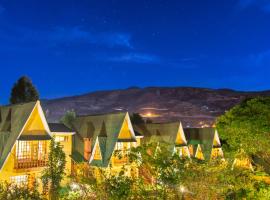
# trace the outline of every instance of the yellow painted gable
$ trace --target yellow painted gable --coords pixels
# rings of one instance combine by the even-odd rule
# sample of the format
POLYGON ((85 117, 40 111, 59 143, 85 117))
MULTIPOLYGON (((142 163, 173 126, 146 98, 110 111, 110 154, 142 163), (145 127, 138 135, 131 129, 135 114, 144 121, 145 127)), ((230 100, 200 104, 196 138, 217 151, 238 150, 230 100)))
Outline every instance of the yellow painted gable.
POLYGON ((31 133, 31 132, 35 133, 37 131, 41 132, 39 131, 45 132, 45 130, 46 130, 40 115, 38 108, 38 106, 35 106, 35 107, 26 125, 22 134, 26 132, 27 133, 31 133))
POLYGON ((94 154, 94 158, 92 159, 97 160, 102 160, 102 157, 100 147, 98 140, 97 138, 97 141, 94 154))
POLYGON ((220 144, 220 142, 217 132, 215 132, 214 141, 213 142, 213 146, 219 146, 220 144))
POLYGON ((118 139, 132 139, 133 137, 133 136, 130 130, 128 125, 128 121, 125 119, 121 129, 120 134, 119 133, 118 139))
POLYGON ((177 134, 176 140, 176 144, 179 145, 187 144, 186 143, 186 141, 183 134, 182 134, 180 130, 179 130, 177 134))
POLYGON ((178 145, 186 145, 187 143, 184 132, 182 126, 181 122, 177 133, 175 144, 178 145))
POLYGON ((195 157, 200 160, 204 160, 204 156, 200 145, 198 145, 195 157))

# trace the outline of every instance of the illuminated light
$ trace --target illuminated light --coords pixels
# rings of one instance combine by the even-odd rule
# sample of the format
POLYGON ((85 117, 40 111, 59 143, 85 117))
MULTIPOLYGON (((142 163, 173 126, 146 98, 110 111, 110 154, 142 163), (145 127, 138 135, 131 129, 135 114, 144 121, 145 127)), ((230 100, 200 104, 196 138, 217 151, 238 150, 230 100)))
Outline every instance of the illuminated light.
POLYGON ((161 115, 150 112, 148 112, 140 115, 143 117, 146 118, 151 118, 160 117, 161 115))
POLYGON ((180 192, 183 193, 185 192, 185 190, 184 186, 180 186, 180 192))
POLYGON ((72 183, 71 182, 70 187, 73 191, 79 190, 80 188, 80 186, 76 183, 72 183))
POLYGON ((152 116, 152 113, 147 113, 147 116, 150 117, 152 116))

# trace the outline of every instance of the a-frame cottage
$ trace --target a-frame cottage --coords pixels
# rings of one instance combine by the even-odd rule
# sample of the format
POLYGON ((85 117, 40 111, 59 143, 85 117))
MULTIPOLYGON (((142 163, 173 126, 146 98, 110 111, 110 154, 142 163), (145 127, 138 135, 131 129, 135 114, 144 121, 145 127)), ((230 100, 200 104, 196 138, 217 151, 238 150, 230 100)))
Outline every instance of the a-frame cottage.
POLYGON ((171 123, 153 123, 138 125, 134 125, 135 132, 138 132, 144 135, 143 143, 145 144, 149 144, 151 143, 159 145, 160 144, 165 144, 170 154, 176 153, 181 157, 190 157, 190 154, 187 146, 187 142, 182 126, 183 125, 179 122, 175 122, 171 123))
POLYGON ((221 144, 217 130, 214 128, 208 127, 206 128, 185 128, 184 131, 186 138, 188 142, 189 151, 192 157, 194 157, 200 160, 207 160, 219 158, 223 158, 223 152, 221 146, 221 144))
MULTIPOLYGON (((80 116, 76 118, 73 125, 76 132, 73 148, 73 152, 72 156, 74 168, 72 169, 76 170, 76 165, 84 162, 90 164, 90 166, 94 166, 101 167, 108 170, 113 173, 120 171, 123 166, 129 166, 129 162, 126 156, 131 147, 135 147, 140 144, 141 135, 136 136, 135 134, 128 113, 111 113, 109 114, 92 115, 84 116, 80 116)), ((135 169, 131 166, 127 168, 126 173, 128 175, 133 175, 135 169)))
POLYGON ((31 186, 36 180, 38 181, 42 171, 46 165, 49 147, 49 142, 51 139, 51 133, 39 101, 29 103, 0 107, 0 169, 1 167, 0 176, 0 180, 3 181, 13 182, 20 185, 21 184, 31 186))

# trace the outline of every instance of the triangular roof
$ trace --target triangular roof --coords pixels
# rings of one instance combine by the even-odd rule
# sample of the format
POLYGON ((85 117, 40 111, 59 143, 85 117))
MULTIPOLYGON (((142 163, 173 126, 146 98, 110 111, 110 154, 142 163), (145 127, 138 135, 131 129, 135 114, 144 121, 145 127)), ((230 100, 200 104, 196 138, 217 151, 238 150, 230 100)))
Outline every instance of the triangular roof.
POLYGON ((180 122, 173 122, 169 123, 151 123, 147 124, 137 125, 134 126, 135 132, 138 132, 144 135, 144 139, 141 141, 146 144, 149 143, 166 143, 168 146, 170 152, 174 152, 174 147, 177 146, 186 145, 186 141, 182 126, 180 122), (181 143, 179 140, 179 135, 182 141, 181 143))
POLYGON ((75 136, 74 146, 74 150, 82 155, 84 154, 84 145, 83 138, 87 138, 90 136, 92 140, 92 150, 97 139, 98 139, 103 159, 102 162, 98 162, 94 161, 90 164, 95 166, 107 167, 110 161, 112 155, 121 130, 125 119, 130 123, 129 127, 132 132, 132 141, 136 141, 135 135, 132 127, 130 122, 129 113, 118 112, 120 113, 114 113, 95 115, 82 116, 78 116, 75 120, 73 124, 77 134, 75 136), (91 123, 91 129, 87 128, 91 123))
POLYGON ((33 111, 34 111, 36 107, 37 109, 42 111, 41 117, 43 121, 45 121, 46 130, 48 130, 49 135, 49 129, 39 101, 35 102, 32 102, 7 106, 2 106, 0 107, 0 111, 2 119, 0 123, 0 168, 1 170, 3 166, 12 149, 15 144, 16 140, 19 139, 33 111), (6 130, 5 127, 8 121, 8 124, 10 120, 10 130, 6 130))
MULTIPOLYGON (((186 128, 184 129, 185 135, 189 146, 190 145, 197 146, 199 143, 202 150, 204 156, 206 160, 209 160, 211 158, 211 154, 213 146, 215 136, 218 137, 218 135, 216 129, 211 127, 208 127, 204 128, 186 128)), ((218 138, 219 143, 220 145, 220 142, 218 138)))
POLYGON ((51 132, 64 133, 73 133, 74 131, 66 126, 62 123, 48 123, 49 127, 51 132))

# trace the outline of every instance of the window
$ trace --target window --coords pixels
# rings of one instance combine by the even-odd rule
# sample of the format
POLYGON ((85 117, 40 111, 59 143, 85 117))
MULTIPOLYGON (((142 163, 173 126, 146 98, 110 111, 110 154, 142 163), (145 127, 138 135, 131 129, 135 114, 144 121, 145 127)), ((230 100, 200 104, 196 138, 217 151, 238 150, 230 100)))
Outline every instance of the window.
POLYGON ((67 142, 68 140, 68 136, 56 136, 55 139, 56 142, 67 142))
POLYGON ((117 142, 116 145, 116 150, 123 150, 123 143, 121 142, 117 142))
POLYGON ((18 160, 24 160, 31 159, 31 146, 30 141, 17 141, 16 155, 18 160))
POLYGON ((13 183, 20 186, 24 186, 28 184, 28 175, 22 175, 18 176, 14 176, 10 177, 11 184, 12 183, 13 183))
POLYGON ((17 141, 16 144, 16 155, 15 166, 13 166, 17 169, 26 168, 38 167, 41 167, 46 165, 47 155, 47 142, 45 141, 17 141))
POLYGON ((116 145, 115 150, 124 151, 130 150, 130 149, 132 146, 133 145, 129 142, 117 142, 116 145))

